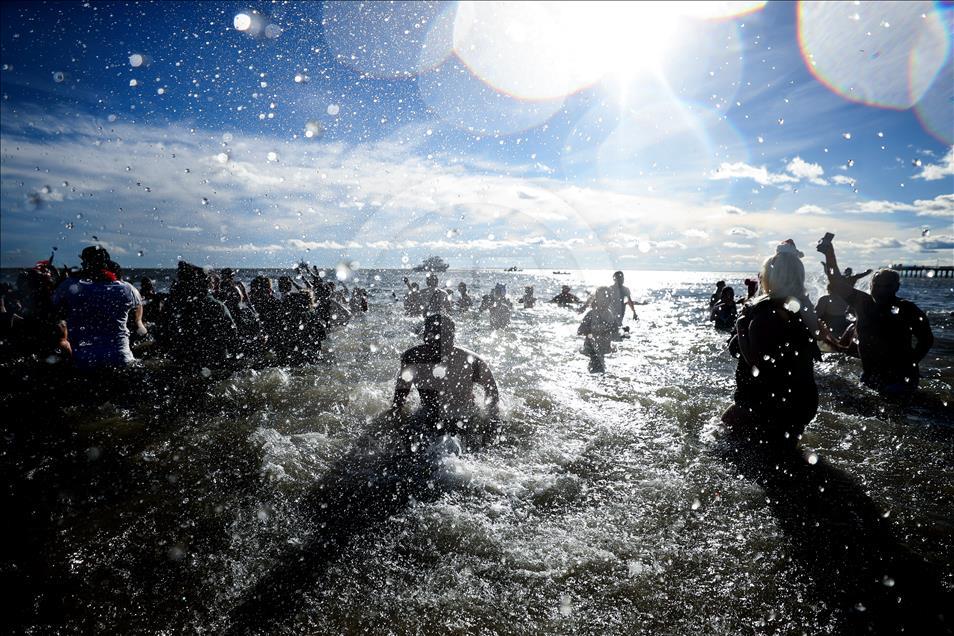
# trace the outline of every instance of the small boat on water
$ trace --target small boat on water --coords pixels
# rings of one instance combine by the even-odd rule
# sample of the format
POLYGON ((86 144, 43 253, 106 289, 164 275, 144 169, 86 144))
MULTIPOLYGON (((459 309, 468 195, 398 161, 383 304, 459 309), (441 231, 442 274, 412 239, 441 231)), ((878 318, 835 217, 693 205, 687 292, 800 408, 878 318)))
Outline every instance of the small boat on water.
POLYGON ((518 272, 523 271, 522 269, 517 267, 518 266, 512 266, 507 268, 503 271, 508 272, 518 272))
POLYGON ((568 275, 571 273, 567 271, 552 271, 552 274, 557 275, 568 275))
POLYGON ((437 256, 431 256, 424 260, 421 264, 414 267, 412 271, 419 272, 444 272, 449 269, 449 265, 441 258, 437 256))

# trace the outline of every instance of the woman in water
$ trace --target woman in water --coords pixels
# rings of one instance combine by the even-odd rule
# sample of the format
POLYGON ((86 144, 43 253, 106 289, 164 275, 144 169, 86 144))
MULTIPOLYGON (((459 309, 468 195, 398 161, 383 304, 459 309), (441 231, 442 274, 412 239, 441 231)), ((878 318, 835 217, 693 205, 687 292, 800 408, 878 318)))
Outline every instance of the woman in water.
POLYGON ((578 329, 578 335, 585 336, 582 352, 590 357, 589 371, 596 373, 602 373, 605 369, 604 356, 612 350, 611 340, 619 333, 616 317, 611 308, 611 291, 606 287, 599 287, 592 298, 592 307, 585 315, 578 329))
POLYGON ((737 333, 729 344, 733 355, 738 355, 734 404, 723 414, 722 419, 730 434, 743 440, 763 444, 795 444, 817 411, 818 395, 814 378, 813 363, 821 358, 814 336, 803 317, 802 300, 806 298, 804 268, 794 244, 787 242, 781 245, 776 254, 765 261, 759 276, 762 294, 743 308, 737 322, 737 333))

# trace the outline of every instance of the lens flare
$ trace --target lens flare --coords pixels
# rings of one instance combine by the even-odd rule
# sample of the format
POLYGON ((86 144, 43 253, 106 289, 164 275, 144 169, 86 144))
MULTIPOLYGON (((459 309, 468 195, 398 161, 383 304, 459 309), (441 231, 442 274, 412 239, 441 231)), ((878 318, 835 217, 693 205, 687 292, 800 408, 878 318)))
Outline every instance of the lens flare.
POLYGON ((338 62, 359 72, 378 78, 392 78, 411 77, 442 62, 450 52, 450 41, 444 43, 430 35, 433 24, 449 7, 445 2, 428 1, 424 2, 330 2, 324 4, 324 38, 338 62))
POLYGON ((949 55, 947 62, 938 75, 935 80, 915 106, 915 113, 925 130, 938 139, 948 145, 954 144, 954 65, 949 55))
POLYGON ((802 2, 798 6, 798 34, 801 53, 809 69, 818 80, 832 91, 849 100, 883 108, 906 109, 915 105, 927 91, 943 65, 948 53, 950 38, 932 2, 802 2))
POLYGON ((563 104, 563 98, 547 100, 523 101, 498 91, 484 83, 455 57, 451 57, 437 69, 420 75, 417 81, 419 91, 423 100, 440 119, 458 128, 480 134, 510 134, 533 128, 544 123, 560 110, 563 104))
POLYGON ((523 99, 552 99, 574 93, 608 76, 631 77, 647 70, 658 70, 675 46, 691 41, 693 31, 702 20, 730 17, 761 8, 765 2, 717 3, 693 2, 485 2, 463 1, 458 4, 453 31, 454 51, 473 73, 498 91, 523 99))

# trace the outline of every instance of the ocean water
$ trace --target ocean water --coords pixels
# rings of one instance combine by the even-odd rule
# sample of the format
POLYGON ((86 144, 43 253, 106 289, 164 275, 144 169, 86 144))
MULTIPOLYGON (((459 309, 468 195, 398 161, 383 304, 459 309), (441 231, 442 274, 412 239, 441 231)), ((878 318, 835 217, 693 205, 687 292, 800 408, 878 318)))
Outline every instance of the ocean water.
MULTIPOLYGON (((16 624, 44 632, 468 634, 819 634, 871 629, 887 633, 954 590, 954 415, 954 280, 905 279, 901 293, 927 310, 937 341, 922 366, 922 389, 915 403, 902 409, 858 385, 859 361, 831 355, 815 368, 821 404, 784 479, 743 463, 725 450, 718 417, 731 402, 735 361, 727 352, 725 336, 706 324, 706 303, 715 281, 723 277, 741 291, 744 275, 694 272, 630 272, 626 282, 642 305, 629 338, 618 343, 602 374, 589 374, 576 332, 580 314, 543 303, 529 311, 516 308, 510 327, 494 332, 483 315, 457 316, 457 344, 477 351, 490 365, 501 389, 504 426, 500 439, 457 456, 435 449, 428 453, 391 433, 379 415, 388 408, 401 351, 418 343, 418 321, 403 316, 401 271, 358 271, 356 281, 371 289, 371 311, 329 337, 323 362, 314 366, 187 374, 153 361, 126 377, 76 379, 35 370, 4 370, 4 492, 18 540, 10 542, 5 576, 19 582, 12 603, 16 624), (919 594, 909 595, 911 571, 919 571, 919 594)), ((530 283, 544 300, 569 283, 577 293, 610 282, 610 272, 451 272, 441 280, 468 282, 473 297, 504 281, 514 301, 530 283)), ((821 278, 811 282, 813 300, 821 290, 821 278)))

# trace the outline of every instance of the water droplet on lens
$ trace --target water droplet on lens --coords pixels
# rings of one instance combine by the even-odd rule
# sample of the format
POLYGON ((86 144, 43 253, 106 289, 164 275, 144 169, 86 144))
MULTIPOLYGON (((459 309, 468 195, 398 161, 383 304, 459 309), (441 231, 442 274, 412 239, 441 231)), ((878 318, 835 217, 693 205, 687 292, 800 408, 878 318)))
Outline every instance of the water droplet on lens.
POLYGON ((252 19, 248 14, 244 13, 239 13, 234 16, 233 23, 234 28, 239 31, 244 32, 249 30, 252 24, 252 19))

